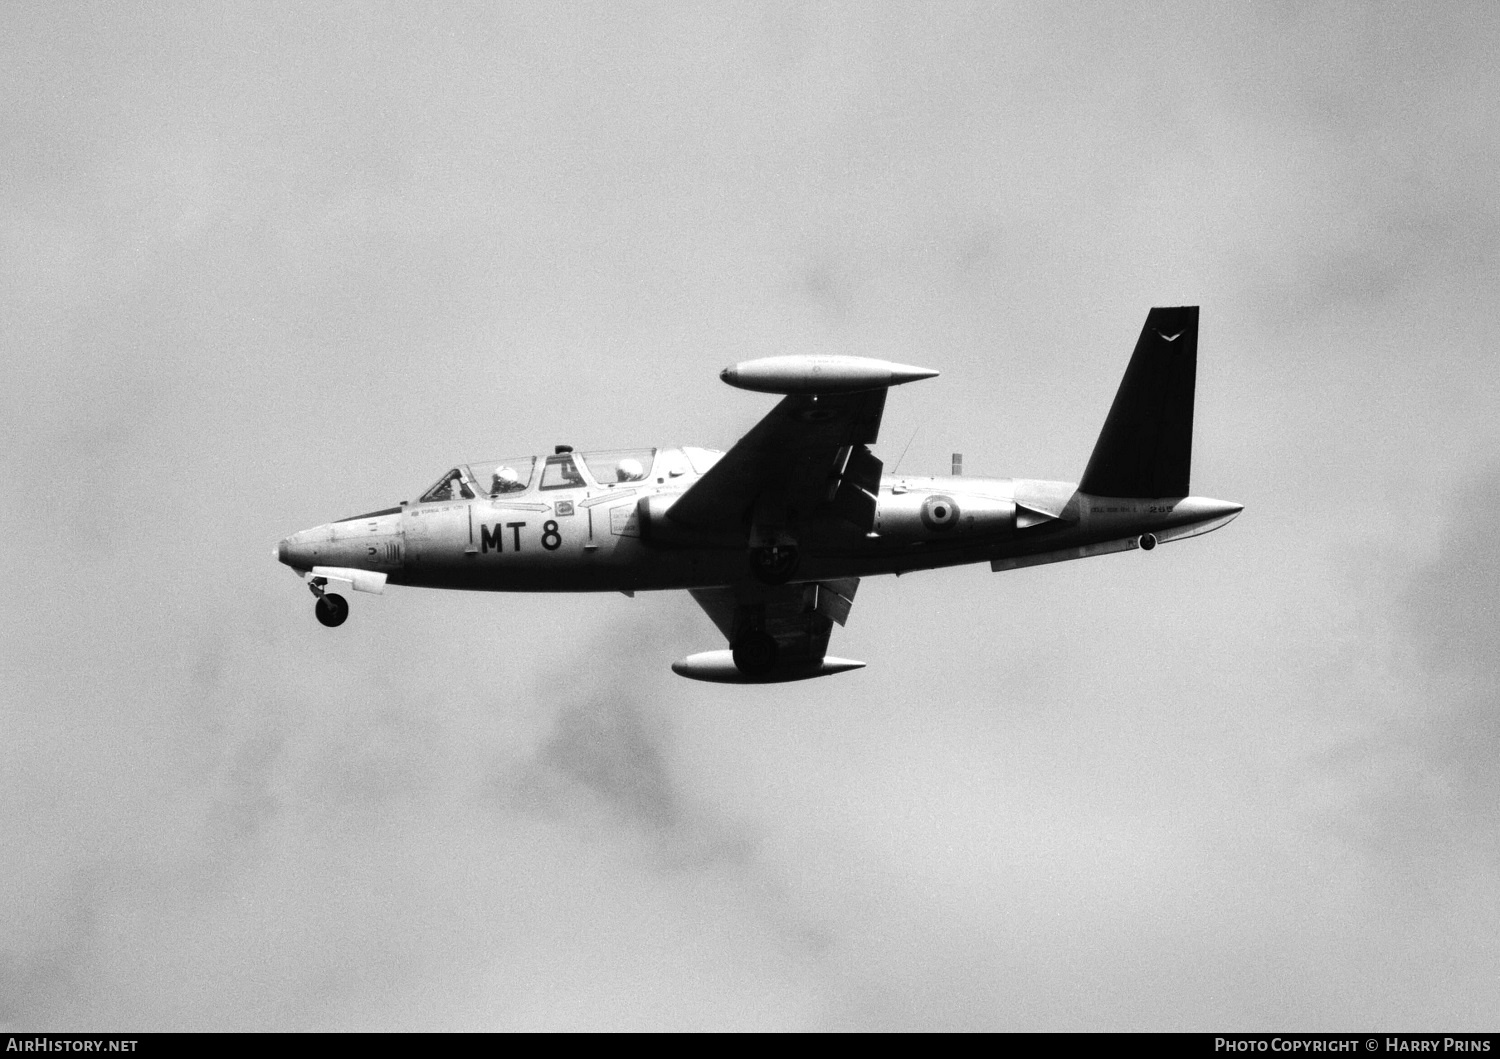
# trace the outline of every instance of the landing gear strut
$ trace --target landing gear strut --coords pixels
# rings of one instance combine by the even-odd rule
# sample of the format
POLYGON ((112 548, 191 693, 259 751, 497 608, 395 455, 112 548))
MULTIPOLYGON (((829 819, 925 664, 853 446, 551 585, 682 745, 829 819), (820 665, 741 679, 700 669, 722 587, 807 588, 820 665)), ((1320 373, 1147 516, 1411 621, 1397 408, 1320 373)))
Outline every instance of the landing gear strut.
POLYGON ((753 548, 750 551, 750 565, 753 576, 762 583, 769 585, 778 585, 786 583, 796 571, 799 564, 799 554, 795 545, 775 545, 773 546, 753 548))
POLYGON ((343 596, 326 591, 327 579, 320 577, 316 577, 309 580, 309 588, 317 599, 315 606, 315 614, 319 622, 327 627, 338 627, 348 618, 349 606, 343 596))
POLYGON ((777 640, 762 630, 752 630, 741 634, 732 647, 732 655, 736 668, 744 675, 753 677, 768 674, 775 668, 779 651, 777 640))

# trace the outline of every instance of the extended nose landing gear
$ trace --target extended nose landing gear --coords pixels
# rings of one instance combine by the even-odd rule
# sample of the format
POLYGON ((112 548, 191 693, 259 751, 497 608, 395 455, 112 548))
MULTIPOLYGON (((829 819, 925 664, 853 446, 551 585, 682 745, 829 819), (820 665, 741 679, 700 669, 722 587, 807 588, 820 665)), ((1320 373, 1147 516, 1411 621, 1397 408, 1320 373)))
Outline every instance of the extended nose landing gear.
POLYGON ((343 596, 326 591, 327 578, 315 577, 309 580, 309 588, 317 599, 315 606, 315 614, 319 622, 327 627, 338 627, 348 618, 349 606, 343 596))

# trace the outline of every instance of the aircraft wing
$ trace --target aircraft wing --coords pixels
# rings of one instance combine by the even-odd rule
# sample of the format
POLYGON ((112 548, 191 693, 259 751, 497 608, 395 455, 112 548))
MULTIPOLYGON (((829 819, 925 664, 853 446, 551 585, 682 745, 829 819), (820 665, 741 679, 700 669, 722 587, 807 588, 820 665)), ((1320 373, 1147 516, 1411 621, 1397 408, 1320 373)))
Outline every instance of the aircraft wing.
POLYGON ((793 522, 828 515, 844 518, 865 530, 872 529, 882 464, 866 447, 876 441, 888 389, 880 388, 848 393, 794 394, 783 399, 670 507, 668 517, 675 522, 700 530, 730 530, 748 525, 755 503, 770 494, 793 522))
POLYGON ((857 577, 820 582, 800 583, 772 587, 692 589, 690 593, 730 643, 735 642, 743 622, 754 620, 763 623, 761 627, 777 641, 779 659, 785 663, 817 662, 825 657, 833 624, 845 625, 859 581, 857 577))

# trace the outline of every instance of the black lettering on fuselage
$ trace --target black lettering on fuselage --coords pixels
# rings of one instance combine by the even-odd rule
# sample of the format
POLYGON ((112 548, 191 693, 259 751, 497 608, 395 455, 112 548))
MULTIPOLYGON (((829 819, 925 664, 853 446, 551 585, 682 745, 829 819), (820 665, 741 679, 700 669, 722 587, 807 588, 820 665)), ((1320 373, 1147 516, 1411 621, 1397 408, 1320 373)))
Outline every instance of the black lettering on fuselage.
POLYGON ((525 526, 526 522, 507 522, 506 526, 513 529, 514 541, 514 545, 513 550, 520 551, 520 542, 519 529, 525 526))
POLYGON ((492 528, 481 524, 481 552, 486 553, 492 548, 498 552, 502 551, 503 536, 499 532, 502 527, 498 523, 492 528))

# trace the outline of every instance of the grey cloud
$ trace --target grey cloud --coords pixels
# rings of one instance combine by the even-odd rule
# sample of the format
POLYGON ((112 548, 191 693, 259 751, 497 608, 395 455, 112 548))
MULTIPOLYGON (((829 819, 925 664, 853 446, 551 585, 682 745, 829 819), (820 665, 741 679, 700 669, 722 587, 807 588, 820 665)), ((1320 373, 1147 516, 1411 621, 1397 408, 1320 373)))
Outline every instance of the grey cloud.
POLYGON ((663 665, 682 644, 703 633, 696 607, 673 606, 662 616, 660 603, 653 601, 657 616, 596 634, 560 667, 538 679, 537 694, 552 712, 551 728, 526 766, 506 780, 517 806, 573 826, 638 829, 652 859, 669 869, 730 863, 750 867, 755 846, 747 821, 732 821, 686 787, 674 757, 671 703, 691 703, 699 688, 683 684, 663 665))
POLYGON ((1452 852, 1459 861, 1467 854, 1493 864, 1500 860, 1500 835, 1492 828, 1495 807, 1500 804, 1500 777, 1494 765, 1500 757, 1500 561, 1494 549, 1494 528, 1500 518, 1500 466, 1493 466, 1470 480, 1453 496, 1451 520, 1436 558, 1416 571, 1400 599, 1399 626, 1418 668, 1421 691, 1415 701, 1422 707, 1408 719, 1421 766, 1420 787, 1409 794, 1425 804, 1422 825, 1434 838, 1443 835, 1464 845, 1452 852))

